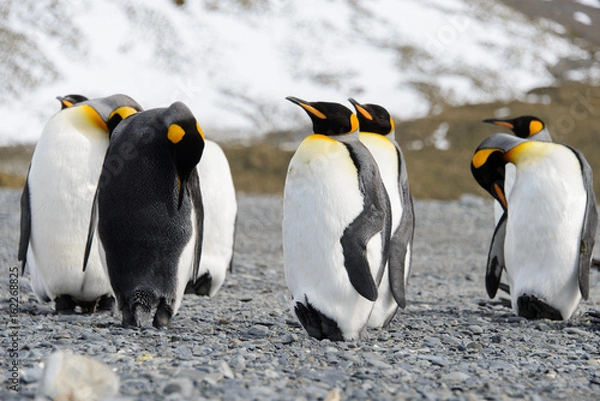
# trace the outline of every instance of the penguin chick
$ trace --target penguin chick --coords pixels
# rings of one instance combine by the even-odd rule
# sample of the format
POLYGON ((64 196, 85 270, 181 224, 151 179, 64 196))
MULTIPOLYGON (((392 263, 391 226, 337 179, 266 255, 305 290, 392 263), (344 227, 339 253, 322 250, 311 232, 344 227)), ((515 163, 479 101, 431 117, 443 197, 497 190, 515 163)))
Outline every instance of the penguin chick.
POLYGON ((89 270, 83 274, 81 270, 81 256, 85 248, 85 240, 95 189, 99 179, 104 156, 108 147, 111 129, 117 122, 142 109, 133 99, 124 95, 115 95, 107 97, 89 100, 61 110, 48 121, 35 148, 21 199, 21 224, 18 259, 30 274, 33 291, 41 302, 54 301, 56 313, 73 313, 76 306, 81 306, 84 312, 93 312, 99 300, 101 309, 110 309, 114 301, 110 284, 101 264, 98 252, 94 251, 90 256, 89 270))
POLYGON ((204 208, 204 235, 202 247, 202 256, 197 280, 189 282, 185 292, 214 297, 221 287, 225 279, 228 268, 231 272, 232 267, 235 233, 235 226, 237 218, 237 203, 234 185, 227 157, 221 148, 216 142, 206 139, 202 157, 197 167, 204 208))
POLYGON ((293 97, 285 98, 304 109, 311 119, 314 133, 303 140, 290 161, 285 183, 283 207, 283 249, 285 279, 293 297, 292 309, 309 335, 318 339, 351 340, 365 337, 368 320, 378 295, 378 289, 388 257, 391 226, 391 213, 389 199, 376 163, 368 149, 359 141, 357 116, 341 104, 325 102, 309 102, 293 97))
POLYGON ((143 315, 155 311, 153 325, 158 328, 167 327, 180 306, 187 282, 196 278, 202 248, 203 220, 202 199, 196 167, 205 148, 202 130, 190 110, 180 101, 168 107, 143 111, 126 119, 113 132, 98 185, 84 261, 84 271, 97 224, 100 253, 109 276, 125 326, 141 326, 143 315))
POLYGON ((495 296, 503 270, 506 270, 513 310, 517 315, 529 318, 569 319, 582 298, 587 300, 589 293, 589 272, 593 251, 597 221, 596 202, 592 184, 592 170, 581 152, 566 145, 549 142, 531 141, 505 134, 495 134, 484 140, 477 149, 472 159, 471 170, 478 183, 507 208, 495 230, 489 252, 486 276, 486 289, 491 299, 495 296), (516 171, 514 186, 509 194, 504 193, 502 182, 503 166, 506 162, 514 164, 516 171))
POLYGON ((409 187, 407 170, 404 158, 399 145, 395 139, 395 124, 388 111, 384 108, 375 104, 361 104, 350 97, 349 102, 355 107, 360 129, 360 139, 370 151, 376 161, 389 197, 391 206, 392 236, 390 242, 390 250, 388 263, 385 268, 383 278, 378 288, 379 296, 376 302, 368 324, 372 328, 386 327, 395 315, 399 305, 403 309, 406 305, 405 296, 408 276, 410 271, 413 236, 414 232, 414 213, 413 202, 409 187))

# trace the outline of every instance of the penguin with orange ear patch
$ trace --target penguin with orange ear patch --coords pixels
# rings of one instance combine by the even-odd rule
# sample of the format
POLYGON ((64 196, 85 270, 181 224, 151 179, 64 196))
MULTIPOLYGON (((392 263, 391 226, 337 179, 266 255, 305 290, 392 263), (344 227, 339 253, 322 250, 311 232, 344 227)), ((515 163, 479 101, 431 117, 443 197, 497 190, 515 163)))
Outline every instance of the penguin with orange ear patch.
POLYGON ((125 326, 141 326, 146 315, 153 314, 153 325, 158 328, 167 327, 180 306, 186 285, 190 279, 196 279, 202 249, 203 221, 202 197, 196 167, 203 153, 204 141, 202 130, 190 110, 180 101, 166 108, 151 109, 139 113, 122 122, 114 131, 104 163, 96 195, 96 201, 88 238, 88 252, 91 247, 94 227, 97 223, 100 252, 109 276, 125 326))
POLYGON ((326 102, 309 102, 290 96, 288 100, 302 108, 312 120, 313 133, 304 139, 291 159, 285 183, 283 207, 283 249, 285 278, 292 295, 292 310, 309 335, 318 339, 343 340, 354 340, 365 337, 368 321, 378 294, 378 289, 388 257, 391 226, 389 198, 374 158, 359 138, 357 116, 342 104, 326 102))

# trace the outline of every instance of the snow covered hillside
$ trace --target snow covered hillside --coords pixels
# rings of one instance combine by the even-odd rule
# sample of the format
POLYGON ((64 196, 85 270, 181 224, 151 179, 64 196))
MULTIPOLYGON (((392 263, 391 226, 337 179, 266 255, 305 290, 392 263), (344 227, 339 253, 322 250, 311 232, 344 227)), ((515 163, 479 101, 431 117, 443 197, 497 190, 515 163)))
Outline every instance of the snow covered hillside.
POLYGON ((273 131, 310 127, 304 113, 283 98, 290 95, 312 100, 344 101, 351 96, 362 102, 381 103, 400 119, 420 117, 444 104, 460 104, 522 97, 529 88, 554 84, 557 79, 600 80, 600 54, 582 47, 559 25, 546 20, 532 21, 495 1, 472 0, 188 0, 180 7, 171 0, 10 0, 0 5, 0 119, 0 144, 36 141, 46 120, 60 108, 54 96, 77 92, 93 98, 119 92, 131 95, 145 108, 161 107, 179 99, 191 107, 208 137, 219 140, 256 138, 273 131), (577 70, 555 68, 564 59, 587 60, 586 68, 577 70))

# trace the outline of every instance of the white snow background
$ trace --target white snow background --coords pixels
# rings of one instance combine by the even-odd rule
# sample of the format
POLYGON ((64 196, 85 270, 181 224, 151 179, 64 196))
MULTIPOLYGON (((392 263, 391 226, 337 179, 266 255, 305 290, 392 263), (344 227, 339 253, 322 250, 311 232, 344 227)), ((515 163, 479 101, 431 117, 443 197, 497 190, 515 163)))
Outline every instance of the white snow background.
POLYGON ((36 141, 49 117, 60 108, 55 96, 76 93, 94 97, 125 92, 146 108, 164 107, 179 99, 191 108, 208 137, 217 141, 257 139, 270 132, 311 126, 303 112, 283 98, 290 95, 313 101, 319 100, 345 102, 348 97, 385 106, 398 120, 424 116, 445 104, 454 105, 498 100, 523 99, 530 88, 555 84, 557 78, 548 71, 561 59, 590 59, 589 68, 572 72, 573 78, 600 82, 600 55, 583 48, 561 25, 545 20, 533 21, 493 0, 187 0, 182 7, 169 0, 10 0, 0 6, 0 144, 36 141))

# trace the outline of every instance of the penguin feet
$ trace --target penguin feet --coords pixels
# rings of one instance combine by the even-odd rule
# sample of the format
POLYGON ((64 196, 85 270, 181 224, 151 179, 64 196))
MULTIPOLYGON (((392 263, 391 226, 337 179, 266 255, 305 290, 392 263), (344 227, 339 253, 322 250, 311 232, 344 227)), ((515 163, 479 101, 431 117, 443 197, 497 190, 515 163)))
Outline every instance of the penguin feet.
POLYGON ((343 335, 336 322, 315 309, 306 299, 306 305, 299 302, 295 303, 294 310, 300 322, 310 336, 320 340, 326 338, 332 341, 344 341, 343 335))
POLYGON ((125 327, 141 327, 142 319, 143 315, 150 313, 150 308, 147 306, 139 303, 135 303, 132 305, 125 304, 122 310, 122 325, 125 327))
POLYGON ((165 299, 161 298, 156 311, 153 322, 153 326, 158 329, 165 328, 170 326, 171 319, 173 315, 173 308, 169 305, 167 303, 165 299))
POLYGON ((517 301, 517 305, 518 315, 530 319, 541 319, 546 318, 552 320, 563 320, 562 314, 559 311, 533 295, 524 294, 519 297, 517 301))
POLYGON ((77 305, 80 306, 82 313, 87 314, 91 314, 95 312, 97 304, 97 300, 92 300, 94 301, 77 301, 77 305))
POLYGON ((57 314, 75 314, 75 308, 77 304, 73 298, 69 295, 61 295, 54 299, 55 305, 55 310, 57 314))
POLYGON ((201 276, 194 282, 189 281, 186 287, 185 292, 187 294, 193 293, 197 295, 207 296, 209 295, 212 282, 212 277, 208 271, 201 276))
POLYGON ((116 302, 115 298, 111 295, 103 295, 99 300, 97 306, 97 311, 100 312, 110 312, 114 311, 116 302))

